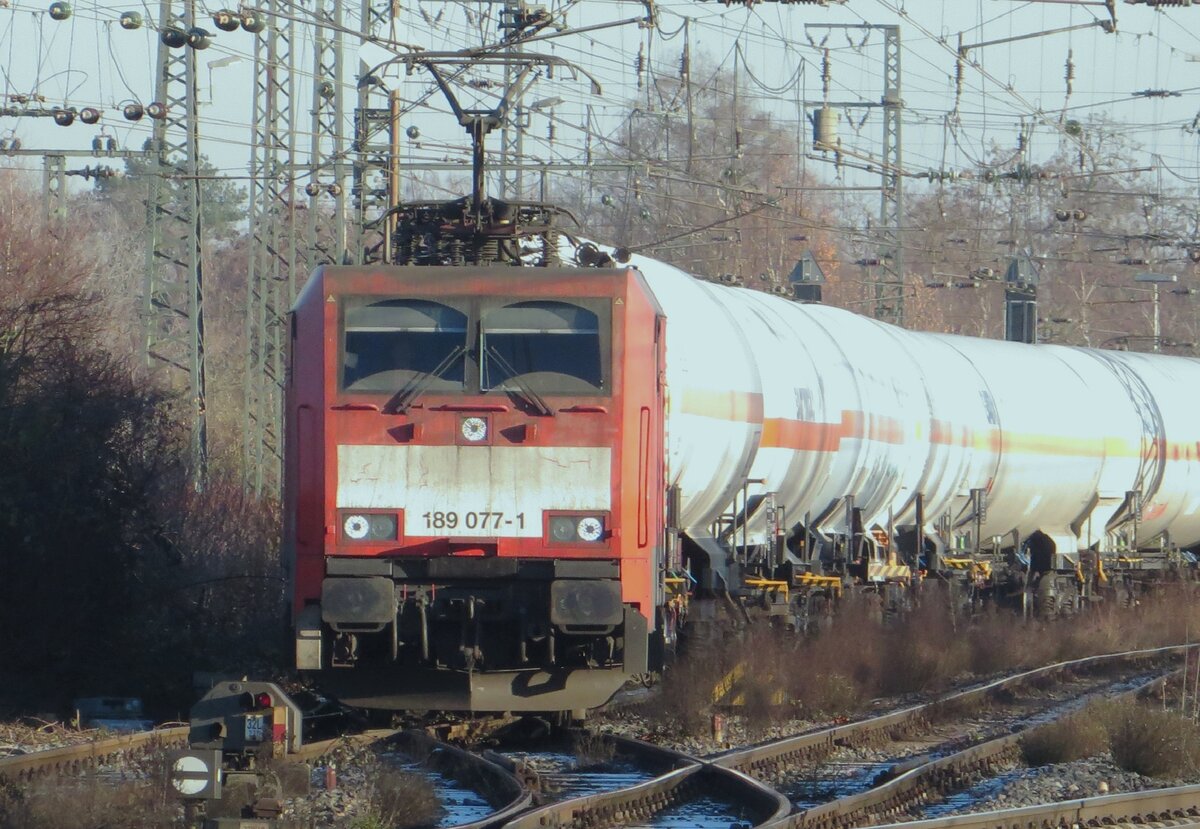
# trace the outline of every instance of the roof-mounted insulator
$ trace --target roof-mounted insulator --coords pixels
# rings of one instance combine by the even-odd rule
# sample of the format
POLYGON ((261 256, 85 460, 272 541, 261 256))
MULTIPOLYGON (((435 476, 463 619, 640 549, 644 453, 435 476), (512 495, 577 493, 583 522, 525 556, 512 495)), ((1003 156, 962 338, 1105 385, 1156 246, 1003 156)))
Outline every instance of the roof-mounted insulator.
POLYGON ((246 10, 241 13, 241 24, 243 29, 250 33, 257 34, 265 30, 267 24, 265 16, 256 11, 246 10))
POLYGON ((160 37, 161 42, 170 48, 181 48, 188 44, 188 35, 183 29, 176 26, 171 26, 162 30, 160 37))
POLYGON ((231 32, 236 30, 241 24, 241 18, 235 11, 228 9, 223 9, 213 13, 213 22, 216 27, 222 31, 231 32))
POLYGON ((187 32, 187 44, 196 50, 202 50, 206 49, 211 45, 212 39, 212 35, 205 29, 198 27, 192 27, 187 32))

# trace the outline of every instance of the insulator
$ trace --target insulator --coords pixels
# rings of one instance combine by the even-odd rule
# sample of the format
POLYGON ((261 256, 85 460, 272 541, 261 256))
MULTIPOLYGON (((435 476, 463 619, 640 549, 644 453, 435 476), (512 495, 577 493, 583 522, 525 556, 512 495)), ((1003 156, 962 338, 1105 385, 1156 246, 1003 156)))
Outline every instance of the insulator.
POLYGON ((131 121, 138 121, 145 115, 145 109, 140 103, 131 103, 125 105, 122 110, 123 117, 131 121))
POLYGON ((645 221, 649 221, 652 217, 651 211, 646 208, 642 208, 639 212, 640 218, 645 221))
POLYGON ((72 8, 70 4, 66 2, 52 2, 49 7, 49 14, 51 18, 57 21, 63 21, 69 19, 72 15, 72 8))
POLYGON ((1072 213, 1072 218, 1076 221, 1082 221, 1086 220, 1088 214, 1082 209, 1076 208, 1072 213))
POLYGON ((197 51, 209 48, 212 41, 212 35, 205 29, 198 27, 193 27, 187 31, 187 44, 197 51))
POLYGON ((53 119, 56 124, 60 126, 70 126, 74 122, 76 114, 74 110, 70 109, 56 109, 53 114, 53 119))
POLYGON ((173 26, 165 29, 161 32, 160 37, 162 43, 170 48, 180 48, 184 46, 188 43, 188 36, 186 32, 178 27, 173 26))
POLYGON ((113 136, 108 136, 106 139, 105 150, 110 154, 115 153, 118 148, 117 140, 113 136))
POLYGON ((1073 82, 1075 78, 1075 66, 1073 62, 1073 50, 1069 50, 1065 66, 1065 73, 1064 78, 1066 86, 1066 92, 1069 96, 1073 90, 1073 82))
POLYGON ((837 130, 839 115, 837 111, 826 105, 815 111, 813 118, 814 132, 813 140, 815 149, 826 149, 837 146, 840 142, 837 130))
POLYGON ((556 140, 556 126, 552 120, 548 121, 547 130, 547 140, 552 143, 556 140))
POLYGON ((326 192, 332 196, 337 197, 342 193, 342 186, 336 183, 331 183, 326 188, 326 192))
POLYGON ((242 22, 237 12, 227 9, 223 9, 213 13, 213 21, 215 26, 222 31, 231 32, 236 30, 242 22))
POLYGON ((681 79, 686 80, 690 74, 690 56, 688 51, 686 48, 681 52, 679 74, 681 79))
POLYGON ((311 197, 315 197, 319 195, 321 191, 321 188, 319 184, 315 182, 309 182, 305 187, 305 193, 311 197))
POLYGON ((406 131, 406 136, 411 140, 417 140, 420 136, 420 131, 418 127, 414 125, 407 128, 406 131))
POLYGON ((613 206, 614 202, 613 197, 609 194, 602 195, 600 200, 602 205, 607 206, 613 206))
POLYGON ((327 100, 331 99, 334 97, 336 90, 334 84, 331 82, 326 80, 321 82, 318 86, 317 92, 320 97, 327 100))
POLYGON ((168 108, 164 103, 158 102, 153 102, 146 107, 146 114, 153 119, 158 120, 164 120, 167 116, 168 108))
POLYGON ((13 137, 9 142, 8 150, 12 152, 18 151, 21 149, 22 143, 19 138, 13 137))
POLYGON ((102 149, 103 145, 102 140, 100 136, 95 136, 92 140, 91 145, 93 153, 98 154, 102 149))
POLYGON ((1071 216, 1070 211, 1060 208, 1055 210, 1055 218, 1061 222, 1065 222, 1069 220, 1071 216))
POLYGON ((128 11, 121 14, 119 20, 119 25, 126 30, 136 30, 141 28, 143 24, 143 17, 139 12, 133 11, 128 11))
POLYGON ((85 107, 79 111, 79 117, 82 122, 89 125, 95 125, 101 118, 101 113, 97 108, 91 107, 85 107))
POLYGON ((254 11, 248 10, 241 13, 241 25, 244 30, 251 33, 256 34, 260 33, 265 30, 267 24, 264 16, 254 11))

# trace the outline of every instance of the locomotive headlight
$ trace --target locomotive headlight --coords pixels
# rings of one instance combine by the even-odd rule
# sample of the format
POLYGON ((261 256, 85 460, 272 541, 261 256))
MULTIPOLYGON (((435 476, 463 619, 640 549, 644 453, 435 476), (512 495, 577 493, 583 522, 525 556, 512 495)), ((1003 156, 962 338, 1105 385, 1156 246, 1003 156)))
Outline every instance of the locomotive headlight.
POLYGON ((351 541, 391 541, 397 538, 398 521, 396 516, 392 514, 360 513, 347 513, 342 516, 342 531, 345 538, 351 541))
POLYGON ((547 526, 547 542, 554 544, 566 544, 595 543, 603 540, 605 532, 605 522, 603 516, 589 516, 552 514, 548 517, 547 526))
POLYGON ((593 542, 601 540, 603 533, 603 524, 601 520, 596 517, 589 516, 580 518, 576 526, 576 531, 579 539, 586 542, 593 542))
POLYGON ((484 418, 476 417, 467 417, 462 420, 461 425, 461 434, 467 440, 473 442, 478 442, 486 439, 488 432, 488 427, 487 422, 484 418))
POLYGON ((549 520, 549 535, 551 540, 558 543, 573 543, 576 539, 576 519, 572 516, 552 516, 549 520))
POLYGON ((370 523, 365 515, 352 514, 346 517, 343 523, 343 531, 348 538, 355 540, 362 540, 368 537, 370 530, 370 523))

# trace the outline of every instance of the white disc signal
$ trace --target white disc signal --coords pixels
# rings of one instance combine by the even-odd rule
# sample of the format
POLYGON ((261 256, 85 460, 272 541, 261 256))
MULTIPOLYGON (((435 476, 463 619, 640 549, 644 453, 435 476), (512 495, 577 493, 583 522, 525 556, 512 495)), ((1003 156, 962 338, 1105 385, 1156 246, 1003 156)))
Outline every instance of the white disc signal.
POLYGON ((172 784, 180 793, 186 796, 191 796, 199 794, 207 787, 209 771, 207 764, 200 758, 192 756, 184 756, 174 762, 172 772, 172 784))

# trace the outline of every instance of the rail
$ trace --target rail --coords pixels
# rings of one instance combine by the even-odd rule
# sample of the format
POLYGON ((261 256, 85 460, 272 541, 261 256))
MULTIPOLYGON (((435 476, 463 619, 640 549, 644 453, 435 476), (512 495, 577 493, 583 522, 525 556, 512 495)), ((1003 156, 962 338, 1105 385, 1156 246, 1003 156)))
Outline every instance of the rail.
MULTIPOLYGON (((980 775, 993 772, 1000 766, 1014 761, 1020 756, 1020 741, 1035 725, 967 748, 926 763, 874 788, 794 814, 778 825, 792 829, 845 829, 862 825, 864 821, 901 814, 910 807, 926 800, 931 792, 940 794, 964 788, 980 775)), ((1113 698, 1133 697, 1159 687, 1168 680, 1167 676, 1153 679, 1113 698)))
MULTIPOLYGON (((827 813, 814 810, 792 814, 789 800, 774 789, 754 779, 754 775, 775 767, 810 761, 841 746, 859 746, 874 743, 925 724, 938 707, 968 706, 986 700, 989 694, 1069 670, 1142 659, 1183 652, 1188 646, 1176 645, 1079 658, 1025 671, 898 711, 704 759, 691 758, 675 752, 676 762, 685 764, 655 779, 628 788, 563 801, 529 811, 507 825, 513 829, 566 829, 623 825, 687 801, 697 791, 721 791, 755 803, 758 826, 809 828, 803 816, 815 817, 827 813), (734 773, 735 777, 722 777, 717 770, 734 773)), ((878 788, 852 797, 888 799, 877 793, 886 787, 903 788, 934 768, 954 767, 955 758, 964 763, 996 762, 987 758, 990 751, 1000 758, 1007 745, 994 740, 915 769, 878 788)), ((817 808, 837 816, 837 804, 847 807, 851 798, 817 808)), ((668 751, 643 743, 641 751, 668 751)), ((1016 743, 1019 735, 999 739, 1016 743)), ((831 818, 830 825, 848 825, 831 818)))
POLYGON ((1148 823, 1160 826, 1188 826, 1200 823, 1200 786, 1194 785, 1122 794, 1114 794, 1034 806, 894 824, 878 824, 868 829, 897 829, 900 825, 907 829, 1053 829, 1057 827, 1104 827, 1112 829, 1129 824, 1145 827, 1148 823))
POLYGON ((757 824, 778 822, 786 817, 791 808, 786 798, 768 786, 734 770, 724 769, 682 753, 630 738, 604 735, 618 752, 636 756, 643 764, 668 768, 666 772, 653 779, 622 789, 589 795, 542 806, 523 814, 504 825, 510 829, 570 829, 574 827, 590 827, 623 826, 650 820, 654 815, 691 800, 701 794, 726 798, 745 807, 757 824))
POLYGON ((77 773, 109 762, 118 757, 148 752, 159 748, 187 745, 189 726, 175 727, 99 738, 86 742, 0 759, 0 780, 23 782, 48 775, 77 773))
POLYGON ((712 759, 713 764, 751 774, 761 773, 771 768, 809 762, 826 755, 838 747, 857 747, 876 743, 924 724, 938 707, 967 706, 983 702, 990 694, 1065 671, 1083 667, 1093 667, 1106 663, 1150 658, 1184 651, 1189 646, 1176 645, 1079 658, 1033 669, 940 697, 936 700, 885 714, 723 754, 712 759))

